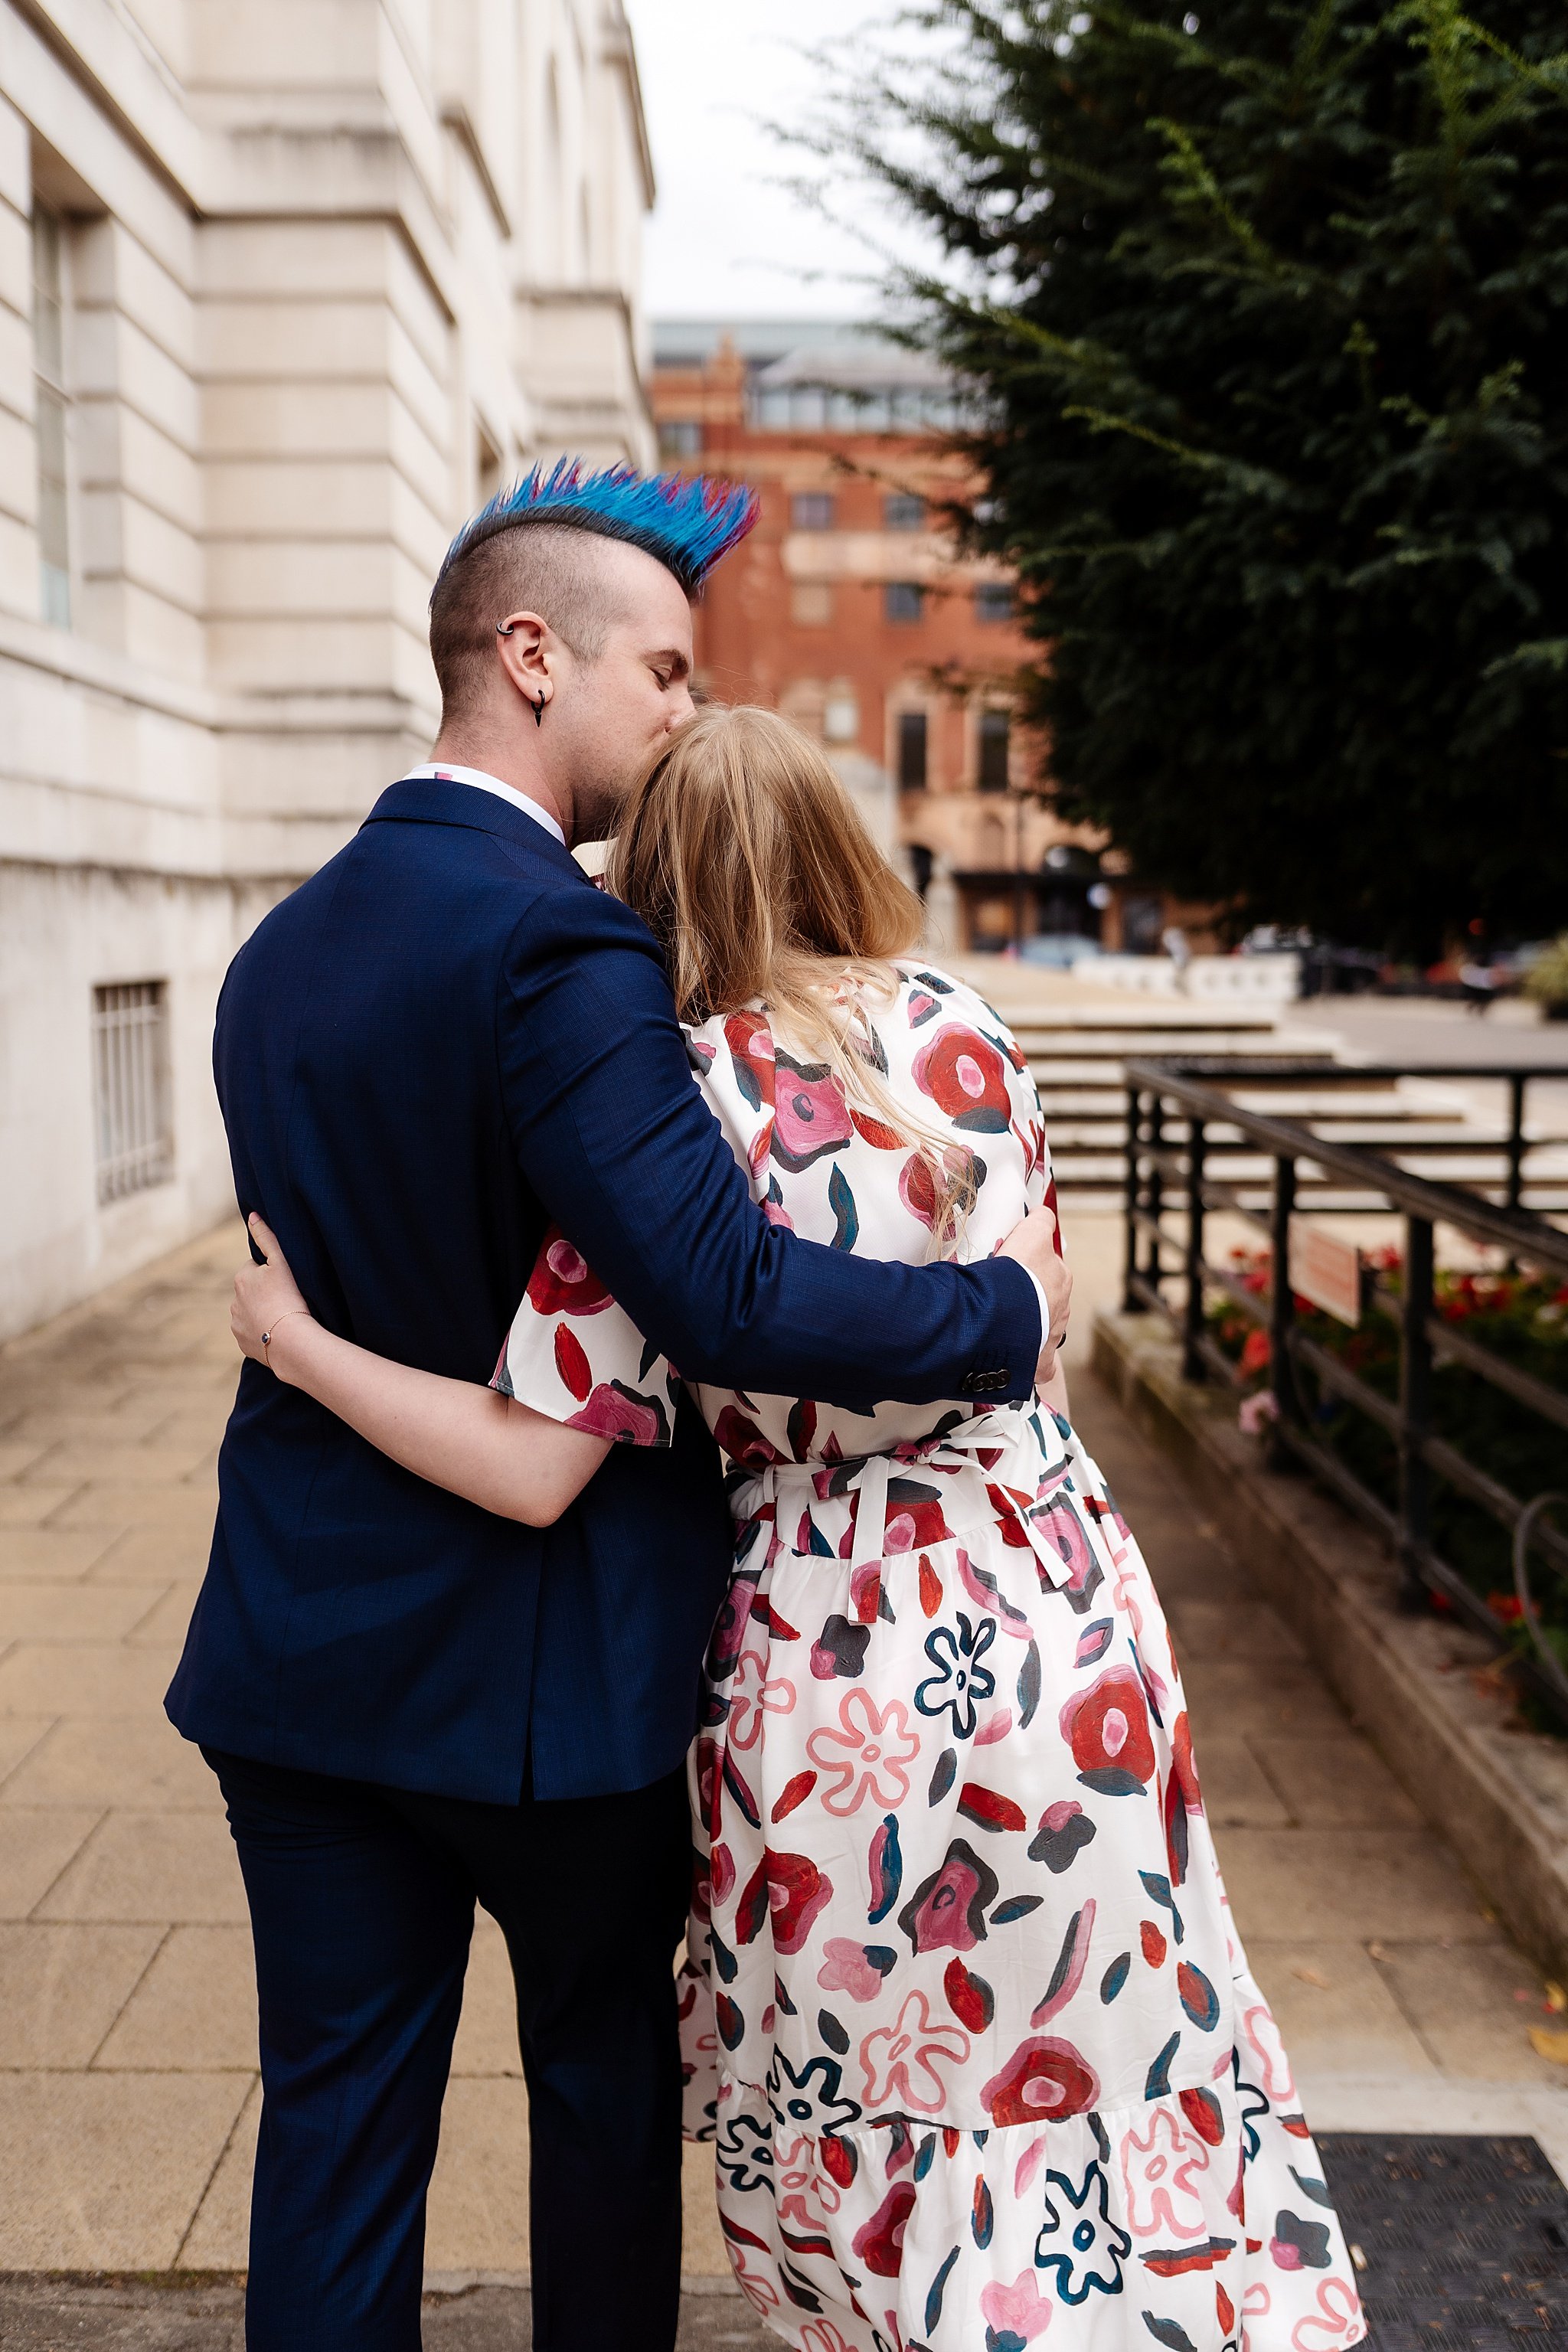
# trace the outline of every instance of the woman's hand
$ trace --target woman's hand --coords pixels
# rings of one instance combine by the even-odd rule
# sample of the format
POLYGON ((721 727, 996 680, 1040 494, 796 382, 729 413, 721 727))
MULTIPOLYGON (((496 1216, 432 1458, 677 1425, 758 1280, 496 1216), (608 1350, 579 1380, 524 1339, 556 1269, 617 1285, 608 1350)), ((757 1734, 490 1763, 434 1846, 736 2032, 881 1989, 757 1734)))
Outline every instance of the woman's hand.
POLYGON ((230 1328, 244 1356, 266 1364, 269 1360, 261 1340, 287 1315, 310 1314, 275 1236, 258 1214, 252 1213, 247 1223, 254 1240, 267 1260, 263 1265, 247 1264, 236 1276, 230 1312, 230 1328))

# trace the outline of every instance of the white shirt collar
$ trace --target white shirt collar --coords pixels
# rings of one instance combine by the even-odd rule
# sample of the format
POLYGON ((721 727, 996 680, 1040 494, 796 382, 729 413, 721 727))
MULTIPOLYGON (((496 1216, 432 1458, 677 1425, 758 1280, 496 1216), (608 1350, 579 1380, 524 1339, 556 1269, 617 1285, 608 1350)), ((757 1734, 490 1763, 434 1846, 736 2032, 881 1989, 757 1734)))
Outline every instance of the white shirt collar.
POLYGON ((405 773, 400 781, 447 781, 477 788, 507 801, 534 819, 564 847, 566 838, 558 822, 543 807, 512 786, 485 772, 449 763, 427 763, 405 773))

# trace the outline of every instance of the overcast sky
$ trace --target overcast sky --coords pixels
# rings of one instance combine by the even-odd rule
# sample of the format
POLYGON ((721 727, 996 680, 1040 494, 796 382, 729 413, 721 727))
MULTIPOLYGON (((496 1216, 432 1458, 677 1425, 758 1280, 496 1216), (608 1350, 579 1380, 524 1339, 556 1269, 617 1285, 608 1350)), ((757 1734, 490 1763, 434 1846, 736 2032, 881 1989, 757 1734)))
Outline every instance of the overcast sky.
MULTIPOLYGON (((864 245, 823 220, 778 182, 810 169, 810 160, 778 145, 760 126, 763 117, 808 126, 820 104, 822 76, 800 52, 863 23, 888 23, 900 0, 628 0, 659 187, 657 207, 646 229, 645 293, 650 317, 868 316, 875 298, 855 280, 875 266, 864 245)), ((880 236, 908 249, 891 223, 879 214, 870 223, 880 236)))

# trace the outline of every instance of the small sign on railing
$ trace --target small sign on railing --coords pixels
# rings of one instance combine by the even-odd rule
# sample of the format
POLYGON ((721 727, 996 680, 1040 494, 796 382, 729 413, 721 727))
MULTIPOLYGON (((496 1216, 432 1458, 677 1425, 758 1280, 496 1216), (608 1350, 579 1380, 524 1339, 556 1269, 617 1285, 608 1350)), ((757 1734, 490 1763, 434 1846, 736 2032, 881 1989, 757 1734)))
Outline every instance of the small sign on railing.
POLYGON ((1353 1328, 1360 1325, 1362 1307, 1361 1260, 1358 1246, 1330 1226, 1307 1217, 1293 1216, 1290 1221, 1288 1273, 1291 1290, 1328 1314, 1353 1328))

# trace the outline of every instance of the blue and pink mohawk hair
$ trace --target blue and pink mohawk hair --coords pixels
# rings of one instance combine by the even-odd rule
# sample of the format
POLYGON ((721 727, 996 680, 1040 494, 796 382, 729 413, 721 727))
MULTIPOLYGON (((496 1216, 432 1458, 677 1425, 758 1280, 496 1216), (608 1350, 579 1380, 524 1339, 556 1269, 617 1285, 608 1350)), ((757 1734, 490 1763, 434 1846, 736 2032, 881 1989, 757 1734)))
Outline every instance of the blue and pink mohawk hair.
POLYGON ((647 477, 623 464, 597 472, 585 472, 581 460, 563 457, 548 469, 537 466, 524 479, 493 498, 455 537, 437 573, 437 588, 451 568, 475 547, 513 526, 547 523, 616 539, 644 550, 667 566, 689 597, 697 595, 716 563, 748 533, 758 518, 759 503, 754 490, 712 478, 668 474, 647 477))

